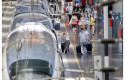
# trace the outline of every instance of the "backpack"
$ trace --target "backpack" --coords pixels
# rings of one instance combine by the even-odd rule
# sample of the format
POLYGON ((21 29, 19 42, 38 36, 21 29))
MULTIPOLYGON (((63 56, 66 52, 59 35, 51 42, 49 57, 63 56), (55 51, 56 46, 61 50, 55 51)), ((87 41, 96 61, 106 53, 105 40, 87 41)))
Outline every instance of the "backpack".
POLYGON ((73 25, 76 25, 77 23, 75 19, 73 19, 72 22, 73 25))

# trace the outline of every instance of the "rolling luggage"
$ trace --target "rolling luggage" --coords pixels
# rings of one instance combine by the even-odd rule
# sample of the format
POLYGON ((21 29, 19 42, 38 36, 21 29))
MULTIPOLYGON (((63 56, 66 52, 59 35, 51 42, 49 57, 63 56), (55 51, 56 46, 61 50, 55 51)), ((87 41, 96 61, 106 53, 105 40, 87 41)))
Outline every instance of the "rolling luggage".
POLYGON ((92 44, 91 43, 87 43, 86 45, 87 51, 92 51, 92 44))
POLYGON ((65 43, 61 43, 61 47, 63 53, 64 51, 65 43))
POLYGON ((81 46, 79 45, 76 46, 76 51, 77 53, 81 53, 81 46))

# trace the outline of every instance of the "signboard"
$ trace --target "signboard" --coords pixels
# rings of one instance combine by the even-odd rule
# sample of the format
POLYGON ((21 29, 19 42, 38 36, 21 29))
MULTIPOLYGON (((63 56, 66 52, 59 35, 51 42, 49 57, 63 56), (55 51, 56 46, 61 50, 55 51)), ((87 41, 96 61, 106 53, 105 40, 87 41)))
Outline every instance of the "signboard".
POLYGON ((113 21, 115 18, 115 13, 112 13, 111 17, 113 21))
POLYGON ((119 20, 119 13, 116 13, 116 20, 119 20))
POLYGON ((119 20, 119 13, 112 13, 111 16, 112 20, 119 20))

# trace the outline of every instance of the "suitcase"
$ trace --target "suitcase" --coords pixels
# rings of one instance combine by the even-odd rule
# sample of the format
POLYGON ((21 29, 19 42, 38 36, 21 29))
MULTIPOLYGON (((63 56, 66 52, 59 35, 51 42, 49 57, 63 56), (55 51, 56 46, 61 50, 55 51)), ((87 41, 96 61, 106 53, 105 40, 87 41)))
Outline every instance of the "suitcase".
POLYGON ((76 51, 77 53, 81 53, 81 46, 79 45, 76 46, 76 51))
POLYGON ((87 51, 92 51, 92 44, 91 43, 87 43, 86 45, 87 51))
POLYGON ((65 43, 61 43, 61 47, 63 53, 64 51, 65 43))

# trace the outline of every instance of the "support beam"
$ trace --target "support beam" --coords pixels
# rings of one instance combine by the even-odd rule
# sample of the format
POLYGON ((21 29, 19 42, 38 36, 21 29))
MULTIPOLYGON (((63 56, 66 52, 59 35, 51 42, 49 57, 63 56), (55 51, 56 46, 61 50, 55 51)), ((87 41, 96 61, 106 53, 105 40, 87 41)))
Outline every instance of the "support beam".
MULTIPOLYGON (((108 27, 108 6, 104 6, 103 9, 104 7, 104 39, 108 39, 109 28, 108 27)), ((105 67, 109 67, 109 61, 108 48, 108 44, 106 44, 104 45, 105 51, 104 64, 105 67)), ((109 73, 107 71, 105 74, 105 80, 109 80, 109 73)), ((103 0, 104 2, 108 0, 103 0)))

